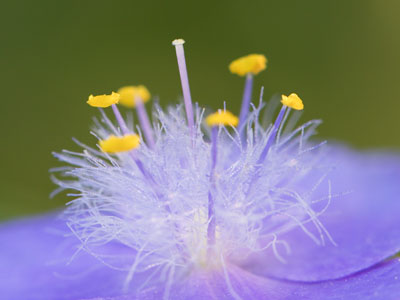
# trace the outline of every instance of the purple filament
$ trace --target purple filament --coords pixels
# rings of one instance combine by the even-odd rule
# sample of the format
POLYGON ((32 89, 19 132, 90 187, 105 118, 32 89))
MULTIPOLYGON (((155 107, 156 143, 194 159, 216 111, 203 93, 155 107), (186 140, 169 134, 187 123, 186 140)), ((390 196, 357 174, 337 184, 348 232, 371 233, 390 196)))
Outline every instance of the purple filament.
POLYGON ((285 114, 286 108, 286 107, 287 106, 283 105, 273 126, 270 134, 268 137, 266 144, 262 152, 258 161, 258 163, 262 163, 265 159, 272 144, 275 139, 277 133, 283 118, 285 114))
POLYGON ((155 145, 153 136, 152 129, 147 113, 145 109, 143 101, 140 97, 136 97, 135 100, 137 112, 140 124, 144 134, 147 142, 150 148, 154 148, 154 144, 155 145))
POLYGON ((125 122, 118 109, 116 105, 117 104, 112 104, 112 106, 113 112, 116 118, 117 122, 120 127, 123 134, 125 135, 130 133, 130 132, 127 127, 125 122))
POLYGON ((215 186, 215 178, 214 174, 216 165, 217 157, 217 149, 218 127, 213 125, 211 133, 211 164, 210 179, 211 183, 210 190, 208 194, 208 220, 207 237, 208 245, 215 245, 215 236, 216 226, 215 213, 214 200, 216 187, 215 186))
MULTIPOLYGON (((129 129, 127 128, 126 124, 119 111, 116 105, 112 103, 112 107, 114 114, 123 134, 125 135, 130 133, 129 129)), ((134 153, 134 151, 129 151, 129 154, 130 156, 136 164, 143 176, 147 179, 153 180, 152 179, 144 168, 143 164, 142 163, 139 159, 137 159, 134 153)))
POLYGON ((241 107, 239 118, 239 125, 238 129, 240 133, 242 142, 246 141, 245 140, 245 126, 247 117, 249 112, 252 93, 253 83, 253 75, 249 72, 246 77, 245 86, 243 94, 242 102, 241 107))

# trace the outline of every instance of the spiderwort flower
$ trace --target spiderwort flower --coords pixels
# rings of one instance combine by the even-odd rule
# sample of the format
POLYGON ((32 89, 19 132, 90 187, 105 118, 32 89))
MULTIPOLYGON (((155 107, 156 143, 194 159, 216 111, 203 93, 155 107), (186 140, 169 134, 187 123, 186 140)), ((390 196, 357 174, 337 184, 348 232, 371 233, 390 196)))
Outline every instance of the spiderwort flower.
POLYGON ((60 187, 56 192, 69 189, 72 199, 61 217, 51 214, 3 224, 0 228, 0 289, 3 299, 308 299, 400 299, 400 261, 397 254, 400 249, 400 184, 400 156, 388 153, 358 153, 342 145, 328 145, 311 139, 320 121, 314 120, 295 128, 295 112, 304 108, 302 100, 294 93, 281 98, 282 106, 275 120, 267 120, 270 126, 263 128, 260 122, 262 111, 272 109, 261 98, 258 106, 250 106, 251 91, 246 91, 251 76, 265 68, 266 59, 262 56, 250 56, 230 64, 231 71, 240 75, 247 75, 244 102, 239 118, 224 108, 204 118, 204 110, 197 106, 193 110, 182 40, 175 40, 175 45, 184 99, 184 106, 169 107, 166 111, 155 105, 152 124, 142 106, 151 96, 145 87, 125 87, 110 95, 90 96, 87 104, 100 108, 101 120, 96 120, 93 133, 99 141, 98 148, 78 143, 83 149, 82 153, 64 151, 53 155, 70 166, 55 169, 54 182, 60 187), (119 104, 137 108, 140 127, 124 120, 118 108, 119 104), (107 114, 110 106, 116 122, 107 114))

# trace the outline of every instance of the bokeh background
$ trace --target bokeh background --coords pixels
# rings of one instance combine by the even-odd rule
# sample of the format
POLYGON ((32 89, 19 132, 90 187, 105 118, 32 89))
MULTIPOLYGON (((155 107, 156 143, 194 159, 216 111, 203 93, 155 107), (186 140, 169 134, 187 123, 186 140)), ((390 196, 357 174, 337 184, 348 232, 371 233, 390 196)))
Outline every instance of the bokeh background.
POLYGON ((207 1, 137 1, 11 0, 2 2, 0 23, 1 43, 0 51, 2 98, 1 112, 0 183, 0 220, 46 211, 65 204, 66 196, 49 199, 49 193, 56 187, 50 182, 48 169, 58 164, 50 152, 65 149, 79 150, 71 140, 72 136, 93 145, 97 142, 88 132, 92 117, 98 113, 85 104, 88 94, 108 93, 126 84, 145 84, 163 105, 177 102, 181 94, 179 78, 174 50, 170 42, 179 36, 186 40, 186 54, 193 99, 216 110, 226 100, 230 110, 238 113, 244 80, 229 73, 227 66, 232 59, 251 53, 264 53, 269 59, 268 70, 256 77, 255 96, 264 84, 266 99, 275 93, 296 91, 304 100, 306 109, 302 119, 322 118, 324 123, 319 130, 323 138, 340 140, 359 148, 400 148, 399 118, 400 38, 400 0, 336 0, 332 1, 310 0, 207 1))

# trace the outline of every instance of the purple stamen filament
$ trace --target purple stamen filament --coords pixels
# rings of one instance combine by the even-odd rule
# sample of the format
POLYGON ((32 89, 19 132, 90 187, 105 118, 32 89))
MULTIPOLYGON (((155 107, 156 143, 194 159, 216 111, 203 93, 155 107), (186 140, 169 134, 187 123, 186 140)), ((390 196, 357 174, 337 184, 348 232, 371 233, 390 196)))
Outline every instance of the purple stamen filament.
POLYGON ((249 73, 248 73, 246 77, 245 86, 244 90, 243 95, 240 113, 239 118, 239 125, 238 129, 240 133, 242 142, 246 141, 245 140, 245 128, 246 121, 250 107, 250 103, 252 94, 253 80, 253 74, 249 73))
MULTIPOLYGON (((127 128, 126 124, 119 111, 116 105, 114 103, 112 106, 113 112, 116 118, 117 122, 120 127, 123 134, 125 135, 130 133, 129 129, 127 128)), ((135 157, 134 152, 130 150, 129 154, 134 161, 141 172, 145 178, 152 180, 148 173, 145 169, 141 161, 135 157)))
POLYGON ((117 121, 118 125, 119 125, 121 130, 124 135, 127 134, 131 133, 130 132, 127 127, 125 122, 118 109, 116 105, 117 104, 112 104, 112 109, 117 121))
POLYGON ((140 124, 147 142, 150 148, 154 148, 154 140, 153 136, 152 129, 147 113, 144 106, 143 100, 139 96, 135 97, 135 102, 138 116, 140 124))
POLYGON ((215 170, 217 159, 217 149, 218 127, 214 125, 211 130, 211 161, 210 182, 211 184, 209 193, 208 194, 208 219, 207 238, 208 246, 213 246, 215 243, 215 235, 216 229, 215 210, 214 204, 215 196, 215 170))
POLYGON ((193 111, 192 102, 189 83, 187 71, 183 43, 185 42, 182 40, 176 40, 172 43, 175 46, 178 65, 180 76, 183 94, 188 124, 191 131, 193 130, 194 124, 194 118, 193 111))
POLYGON ((265 159, 272 144, 275 139, 277 133, 285 113, 287 107, 284 105, 283 105, 275 122, 272 127, 270 135, 269 135, 265 146, 262 152, 258 161, 258 163, 262 163, 265 159))

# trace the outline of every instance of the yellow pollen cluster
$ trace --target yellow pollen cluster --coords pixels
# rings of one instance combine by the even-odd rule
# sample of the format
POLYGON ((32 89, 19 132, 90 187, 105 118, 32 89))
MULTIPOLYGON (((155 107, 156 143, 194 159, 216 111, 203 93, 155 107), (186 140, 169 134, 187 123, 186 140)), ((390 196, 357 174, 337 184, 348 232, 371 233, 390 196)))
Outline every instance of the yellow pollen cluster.
POLYGON ((220 110, 220 111, 214 113, 210 115, 206 118, 206 122, 208 126, 227 125, 233 126, 237 126, 238 122, 239 121, 237 117, 230 112, 228 111, 224 111, 220 110))
POLYGON ((118 92, 121 95, 119 103, 127 107, 128 107, 132 108, 136 106, 135 98, 140 98, 144 103, 148 101, 149 101, 150 97, 151 97, 150 93, 146 87, 142 85, 138 85, 140 86, 126 86, 119 89, 118 92))
POLYGON ((111 106, 112 104, 116 104, 118 103, 120 99, 120 95, 118 93, 112 92, 112 94, 110 95, 102 95, 96 96, 90 95, 88 100, 87 102, 90 106, 97 107, 105 108, 111 106))
POLYGON ((100 140, 99 143, 100 147, 103 152, 112 153, 117 153, 122 152, 129 151, 138 147, 140 143, 140 139, 138 135, 136 134, 128 134, 121 137, 116 136, 112 135, 108 137, 108 138, 104 140, 100 140))
POLYGON ((240 76, 244 76, 250 73, 255 75, 262 71, 266 68, 267 60, 265 56, 260 54, 251 54, 246 56, 239 58, 235 60, 229 65, 229 69, 231 72, 240 76))
POLYGON ((284 105, 296 110, 303 110, 304 106, 303 102, 302 101, 298 96, 297 94, 293 93, 292 93, 288 96, 282 95, 281 103, 284 105))

